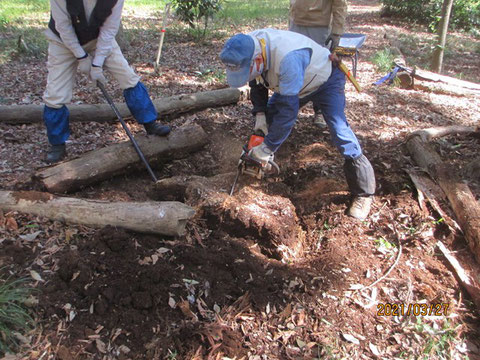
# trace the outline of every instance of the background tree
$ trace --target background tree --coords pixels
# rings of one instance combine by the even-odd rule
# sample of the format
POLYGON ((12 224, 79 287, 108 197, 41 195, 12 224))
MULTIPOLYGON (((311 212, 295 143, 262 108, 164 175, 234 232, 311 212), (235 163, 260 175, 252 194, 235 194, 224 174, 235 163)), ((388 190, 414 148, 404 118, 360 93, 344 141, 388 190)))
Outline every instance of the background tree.
POLYGON ((444 51, 446 42, 446 39, 448 31, 448 27, 450 19, 451 11, 453 4, 454 0, 444 0, 443 3, 441 17, 439 25, 437 30, 438 32, 438 42, 435 48, 433 55, 432 62, 431 66, 433 71, 440 73, 442 71, 444 51))
POLYGON ((172 4, 179 19, 183 21, 188 23, 190 27, 194 29, 198 27, 199 23, 203 23, 203 28, 202 37, 204 37, 208 26, 209 20, 214 14, 218 12, 221 8, 220 0, 173 0, 172 4))

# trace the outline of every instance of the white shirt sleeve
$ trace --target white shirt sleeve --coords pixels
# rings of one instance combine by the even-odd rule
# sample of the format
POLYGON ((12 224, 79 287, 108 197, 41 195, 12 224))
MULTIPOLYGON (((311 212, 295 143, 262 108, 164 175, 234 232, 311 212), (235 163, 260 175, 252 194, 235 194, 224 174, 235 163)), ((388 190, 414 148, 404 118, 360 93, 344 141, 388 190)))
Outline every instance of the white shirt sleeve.
POLYGON ((86 53, 84 49, 81 46, 77 37, 71 21, 71 17, 67 11, 66 0, 50 0, 51 13, 53 18, 55 22, 55 27, 59 34, 62 41, 67 48, 73 53, 75 57, 79 58, 83 57, 86 53))
POLYGON ((97 66, 102 67, 106 57, 110 54, 113 46, 112 45, 119 28, 121 20, 122 13, 124 2, 124 0, 118 0, 115 6, 113 7, 111 15, 107 18, 100 29, 100 32, 98 37, 97 42, 94 59, 92 63, 97 66))

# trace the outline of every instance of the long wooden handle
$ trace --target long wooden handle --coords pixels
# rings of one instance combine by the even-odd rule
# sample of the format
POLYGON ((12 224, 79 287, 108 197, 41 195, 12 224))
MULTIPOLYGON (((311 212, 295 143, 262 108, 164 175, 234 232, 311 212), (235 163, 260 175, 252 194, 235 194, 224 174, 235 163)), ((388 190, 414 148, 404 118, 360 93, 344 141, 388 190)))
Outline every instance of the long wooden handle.
POLYGON ((155 63, 158 67, 160 58, 163 45, 164 38, 165 36, 167 19, 169 14, 171 3, 167 3, 165 7, 164 14, 162 22, 161 36, 160 37, 159 46, 155 63))
POLYGON ((339 66, 339 68, 346 76, 350 82, 354 85, 355 89, 359 92, 362 92, 361 87, 353 75, 347 67, 343 62, 340 62, 338 66, 339 66))

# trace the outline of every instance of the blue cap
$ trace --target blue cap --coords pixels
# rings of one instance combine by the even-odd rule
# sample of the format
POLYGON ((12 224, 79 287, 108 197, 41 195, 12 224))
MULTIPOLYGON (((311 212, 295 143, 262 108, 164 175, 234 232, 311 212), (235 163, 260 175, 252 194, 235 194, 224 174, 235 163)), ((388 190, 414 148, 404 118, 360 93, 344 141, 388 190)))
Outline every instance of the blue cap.
POLYGON ((250 67, 254 53, 255 47, 255 43, 251 36, 243 34, 237 34, 229 39, 225 44, 221 53, 220 56, 221 61, 226 65, 227 82, 232 87, 242 87, 248 82, 250 74, 250 67))

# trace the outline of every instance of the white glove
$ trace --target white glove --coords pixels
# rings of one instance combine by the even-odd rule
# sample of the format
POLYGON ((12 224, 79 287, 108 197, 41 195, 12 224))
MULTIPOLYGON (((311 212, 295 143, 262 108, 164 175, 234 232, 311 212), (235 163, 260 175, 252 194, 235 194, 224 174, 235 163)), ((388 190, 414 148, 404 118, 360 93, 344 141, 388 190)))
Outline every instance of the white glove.
POLYGON ((254 131, 261 130, 264 134, 265 137, 268 133, 268 126, 266 121, 266 117, 264 112, 257 112, 255 118, 255 124, 254 131))
POLYGON ((273 152, 265 143, 261 143, 260 145, 253 147, 250 151, 248 155, 253 159, 259 162, 264 166, 270 168, 269 161, 273 161, 274 157, 274 153, 273 152))
POLYGON ((90 72, 90 77, 91 81, 95 84, 97 83, 97 81, 102 83, 103 84, 107 83, 106 82, 106 79, 103 73, 103 71, 102 67, 93 66, 92 64, 90 72))
POLYGON ((86 57, 79 59, 78 60, 78 70, 79 72, 88 76, 90 74, 92 63, 92 59, 88 54, 87 52, 86 57))

